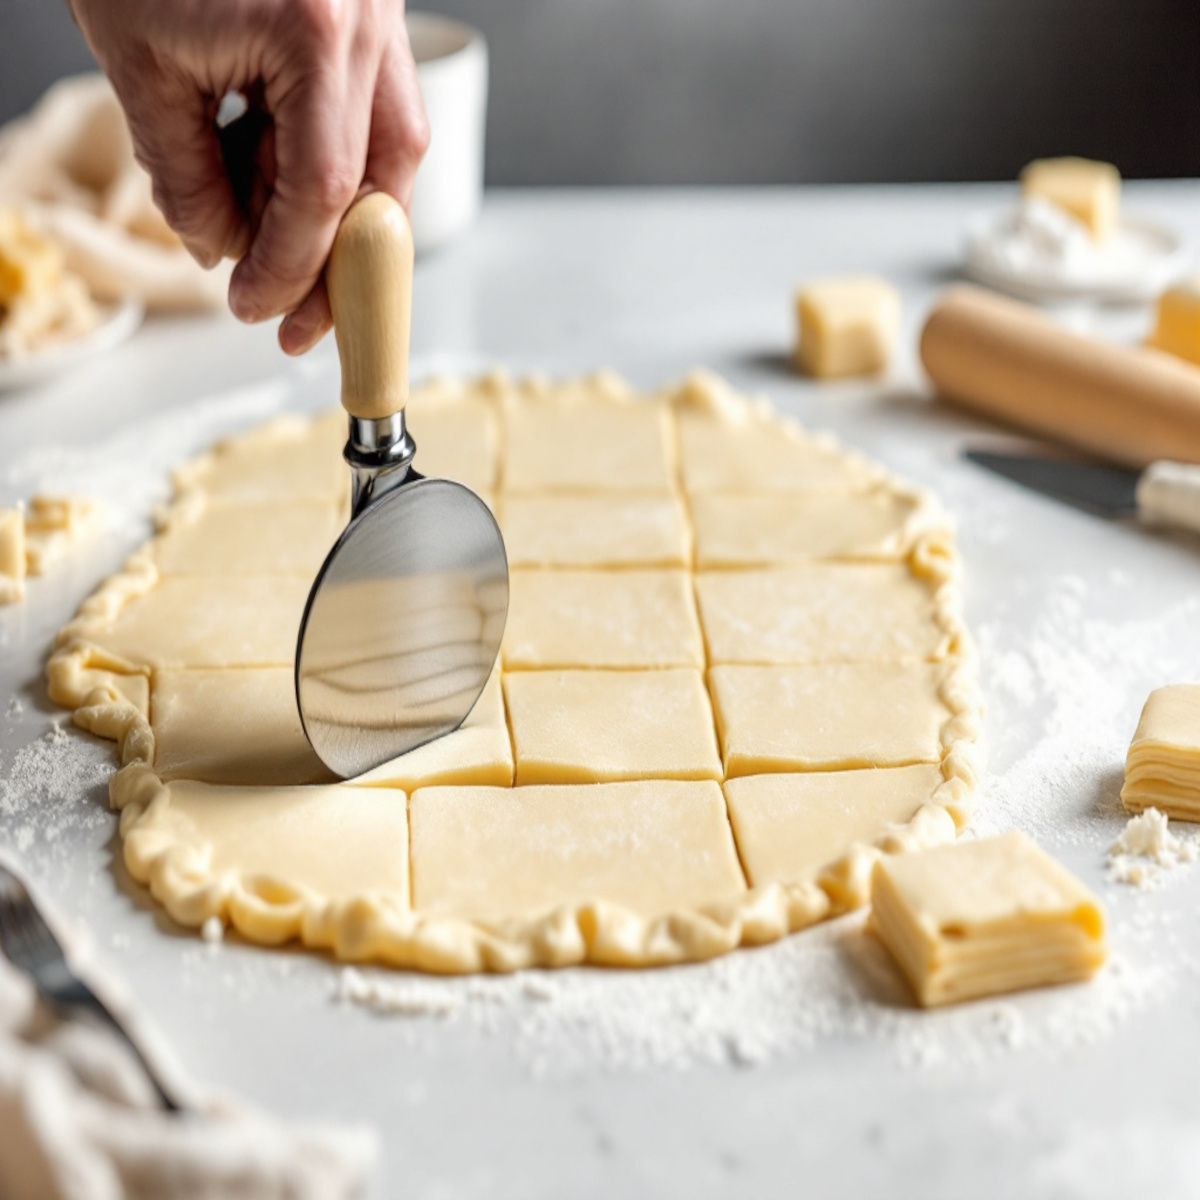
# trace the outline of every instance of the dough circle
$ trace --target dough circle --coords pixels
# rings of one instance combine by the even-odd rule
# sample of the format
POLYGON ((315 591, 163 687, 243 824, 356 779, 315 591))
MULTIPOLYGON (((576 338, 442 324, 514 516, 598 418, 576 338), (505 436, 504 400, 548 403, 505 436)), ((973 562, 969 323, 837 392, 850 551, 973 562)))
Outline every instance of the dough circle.
POLYGON ((59 635, 47 668, 50 694, 84 728, 118 742, 121 765, 110 785, 129 869, 180 923, 197 928, 214 916, 261 945, 295 940, 345 958, 449 973, 591 963, 647 966, 699 959, 774 939, 867 902, 872 868, 883 856, 949 842, 965 821, 976 780, 980 714, 973 648, 961 615, 960 568, 951 524, 933 496, 700 371, 674 387, 642 397, 610 373, 558 383, 493 374, 471 381, 433 379, 414 391, 409 412, 423 472, 463 480, 494 506, 513 552, 513 609, 498 671, 461 730, 353 781, 331 781, 304 741, 292 697, 291 654, 308 583, 348 508, 341 413, 283 417, 225 442, 180 468, 158 533, 90 597, 59 635))

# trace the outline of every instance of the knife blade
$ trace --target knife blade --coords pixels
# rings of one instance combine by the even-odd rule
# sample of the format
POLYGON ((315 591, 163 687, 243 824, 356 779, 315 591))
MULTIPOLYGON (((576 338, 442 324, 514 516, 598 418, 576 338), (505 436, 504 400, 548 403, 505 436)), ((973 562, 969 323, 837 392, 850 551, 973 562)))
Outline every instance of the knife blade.
POLYGON ((1093 514, 1112 519, 1135 518, 1145 524, 1177 527, 1200 533, 1200 466, 1166 461, 1155 462, 1141 472, 1105 464, 1077 460, 968 449, 963 454, 969 461, 1020 485, 1093 514))

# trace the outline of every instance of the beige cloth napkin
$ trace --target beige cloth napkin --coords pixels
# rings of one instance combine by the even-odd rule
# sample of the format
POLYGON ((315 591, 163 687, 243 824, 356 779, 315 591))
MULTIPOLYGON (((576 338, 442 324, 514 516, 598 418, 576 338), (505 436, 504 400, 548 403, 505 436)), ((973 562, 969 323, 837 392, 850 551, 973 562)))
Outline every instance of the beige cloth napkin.
POLYGON ((18 205, 32 224, 58 239, 66 247, 68 267, 84 278, 96 299, 114 301, 133 295, 151 310, 193 310, 219 307, 225 300, 231 264, 206 272, 186 252, 153 204, 149 178, 135 160, 124 114, 106 78, 98 72, 66 79, 53 86, 29 114, 0 128, 0 205, 18 205))
POLYGON ((87 1023, 59 1021, 41 1005, 28 981, 0 957, 0 1196, 22 1200, 282 1200, 349 1200, 362 1196, 376 1159, 377 1145, 371 1132, 289 1124, 227 1099, 203 1102, 182 1117, 158 1109, 144 1076, 129 1053, 107 1031, 87 1023))

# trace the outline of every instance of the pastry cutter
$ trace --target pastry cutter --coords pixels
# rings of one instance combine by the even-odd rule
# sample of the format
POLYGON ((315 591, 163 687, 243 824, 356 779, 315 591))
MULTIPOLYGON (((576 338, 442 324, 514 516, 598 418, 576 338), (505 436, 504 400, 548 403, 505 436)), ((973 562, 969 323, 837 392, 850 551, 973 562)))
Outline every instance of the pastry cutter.
POLYGON ((1168 526, 1200 532, 1200 465, 1157 460, 1141 472, 1094 462, 972 449, 964 452, 966 458, 1014 482, 1097 515, 1112 518, 1134 518, 1145 524, 1168 526))
POLYGON ((342 374, 341 401, 350 418, 345 456, 352 472, 351 519, 326 559, 310 592, 300 629, 295 668, 296 695, 304 731, 322 762, 340 777, 353 777, 456 729, 469 714, 487 682, 498 653, 508 608, 508 565, 502 537, 492 512, 474 492, 459 483, 422 477, 413 467, 416 446, 406 427, 413 250, 411 229, 402 207, 390 197, 378 192, 358 200, 341 223, 325 272, 342 374))

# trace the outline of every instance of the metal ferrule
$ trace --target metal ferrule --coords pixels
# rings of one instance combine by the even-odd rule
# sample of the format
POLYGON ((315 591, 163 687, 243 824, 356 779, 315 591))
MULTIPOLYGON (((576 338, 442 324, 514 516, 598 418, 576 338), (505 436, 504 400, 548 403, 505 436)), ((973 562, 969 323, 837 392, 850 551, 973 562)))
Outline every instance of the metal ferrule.
POLYGON ((352 514, 356 516, 381 494, 419 476, 410 468, 417 448, 406 427, 404 410, 389 417, 380 419, 349 418, 349 436, 344 451, 344 457, 352 469, 352 514))

